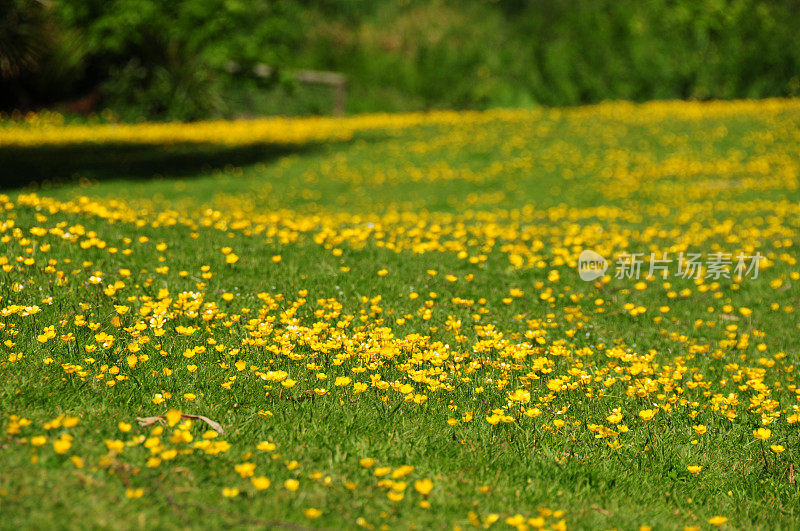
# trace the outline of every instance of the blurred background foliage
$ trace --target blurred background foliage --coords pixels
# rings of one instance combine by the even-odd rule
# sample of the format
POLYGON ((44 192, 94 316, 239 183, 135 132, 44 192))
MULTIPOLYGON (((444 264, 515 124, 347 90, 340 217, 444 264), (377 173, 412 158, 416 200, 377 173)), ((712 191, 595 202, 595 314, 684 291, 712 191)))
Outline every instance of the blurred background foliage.
POLYGON ((80 114, 106 108, 122 120, 183 120, 275 114, 329 113, 332 99, 328 89, 297 84, 290 73, 297 69, 333 70, 349 77, 347 112, 356 112, 533 105, 572 105, 609 99, 744 98, 800 95, 800 0, 433 0, 429 1, 365 0, 0 0, 0 111, 54 109, 80 114))

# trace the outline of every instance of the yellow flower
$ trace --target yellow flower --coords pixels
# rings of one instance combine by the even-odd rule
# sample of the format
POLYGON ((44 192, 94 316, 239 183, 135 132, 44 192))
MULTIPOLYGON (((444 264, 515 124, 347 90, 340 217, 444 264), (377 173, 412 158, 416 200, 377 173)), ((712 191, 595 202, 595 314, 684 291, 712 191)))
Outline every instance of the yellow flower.
POLYGON ((415 481, 414 487, 418 492, 424 496, 427 496, 431 491, 433 487, 433 483, 430 479, 426 478, 424 479, 415 481))
POLYGON ((70 440, 61 438, 54 441, 53 444, 54 451, 59 454, 65 454, 71 448, 72 444, 70 440))
POLYGON ((376 460, 373 458, 361 458, 359 462, 362 467, 366 468, 370 468, 375 465, 376 460))
POLYGON ((253 476, 256 466, 254 463, 249 462, 245 462, 234 466, 236 472, 243 478, 245 478, 253 476))
POLYGON ((314 508, 308 508, 303 511, 305 516, 310 519, 314 519, 318 518, 322 515, 322 511, 318 509, 314 508))
POLYGON ((226 263, 231 264, 232 264, 236 263, 239 259, 239 258, 236 254, 232 253, 231 253, 227 255, 226 255, 225 259, 226 263))
POLYGON ((401 478, 413 472, 414 467, 409 465, 404 465, 399 467, 392 472, 391 477, 397 479, 401 478))
POLYGON ((392 501, 398 502, 402 500, 404 497, 404 493, 400 492, 396 492, 392 490, 387 493, 387 497, 392 501))
POLYGON ((226 487, 222 489, 222 495, 227 498, 232 498, 238 496, 240 492, 238 488, 234 488, 226 487))
POLYGON ((782 445, 778 444, 774 444, 776 445, 770 445, 770 447, 774 453, 778 454, 782 453, 785 449, 782 445))
POLYGON ((693 474, 699 474, 703 467, 698 465, 690 465, 686 467, 688 471, 693 474))
POLYGON ((771 430, 766 428, 757 428, 759 429, 753 431, 753 434, 756 439, 763 440, 769 439, 771 435, 771 430))
POLYGON ((728 521, 728 518, 723 516, 714 516, 708 520, 708 523, 713 526, 720 526, 724 524, 728 521))
POLYGON ((105 440, 105 443, 109 451, 114 452, 120 452, 124 450, 125 445, 123 441, 119 440, 105 440))
POLYGON ((182 413, 180 410, 172 409, 167 412, 165 417, 169 426, 172 427, 176 425, 181 419, 182 413))
POLYGON ((293 492, 297 491, 299 489, 299 485, 300 485, 299 481, 295 479, 289 479, 284 482, 284 486, 286 490, 293 492))
POLYGON ((386 475, 390 473, 392 468, 388 467, 378 467, 374 469, 373 474, 377 477, 381 477, 386 475))
POLYGON ((657 412, 657 410, 653 409, 647 409, 639 411, 639 415, 643 420, 648 421, 652 420, 657 412))
POLYGON ((171 449, 163 452, 162 452, 160 456, 162 460, 167 461, 174 459, 177 456, 178 452, 176 449, 171 449))
POLYGON ((126 497, 130 499, 140 498, 142 497, 144 493, 144 489, 142 488, 130 488, 126 490, 126 497))
POLYGON ((267 478, 263 476, 257 477, 251 477, 251 482, 257 490, 264 490, 270 487, 271 481, 267 478))

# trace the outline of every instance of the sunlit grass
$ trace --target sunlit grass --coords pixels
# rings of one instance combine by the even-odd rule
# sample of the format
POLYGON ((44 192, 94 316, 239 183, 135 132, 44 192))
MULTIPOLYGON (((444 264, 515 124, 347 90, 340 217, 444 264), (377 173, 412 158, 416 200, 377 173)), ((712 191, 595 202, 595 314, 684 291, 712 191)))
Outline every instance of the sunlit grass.
MULTIPOLYGON (((109 179, 108 165, 76 173, 83 183, 17 191, 0 196, 0 431, 0 507, 9 527, 289 525, 330 528, 528 527, 791 527, 797 524, 800 397, 795 381, 798 365, 798 231, 800 227, 800 108, 796 100, 770 102, 611 104, 576 109, 346 118, 250 130, 231 124, 169 125, 174 142, 213 141, 209 134, 238 131, 222 143, 295 145, 264 160, 231 165, 151 167, 154 179, 131 178, 109 179), (757 275, 678 277, 679 253, 764 255, 757 275), (615 259, 625 252, 672 257, 669 277, 615 278, 615 259), (606 276, 587 283, 577 276, 578 254, 592 248, 612 262, 606 276), (217 425, 180 415, 203 415, 217 425)), ((25 150, 33 165, 38 149, 62 158, 91 142, 110 161, 119 142, 165 141, 167 132, 145 123, 112 134, 106 126, 66 126, 50 123, 0 128, 0 144, 25 150)))

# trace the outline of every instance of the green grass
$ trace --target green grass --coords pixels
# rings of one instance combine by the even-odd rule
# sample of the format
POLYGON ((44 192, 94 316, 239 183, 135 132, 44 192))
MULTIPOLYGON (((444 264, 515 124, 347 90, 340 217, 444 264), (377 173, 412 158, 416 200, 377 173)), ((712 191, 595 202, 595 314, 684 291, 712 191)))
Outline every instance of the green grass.
POLYGON ((660 113, 656 106, 587 108, 357 134, 352 141, 300 147, 121 146, 2 148, 0 157, 27 188, 6 192, 0 248, 10 264, 0 275, 0 307, 39 305, 40 313, 0 315, 0 527, 130 527, 437 528, 507 525, 507 518, 546 516, 544 525, 574 528, 707 527, 715 515, 737 528, 785 529, 798 526, 800 433, 790 418, 800 404, 795 382, 798 365, 798 257, 800 149, 796 133, 800 115, 792 103, 764 113, 732 102, 722 111, 660 113), (583 282, 576 273, 577 254, 588 247, 610 258, 622 252, 758 252, 770 258, 757 279, 694 282, 681 278, 634 280, 613 278, 613 265, 605 282, 583 282), (199 448, 148 468, 148 457, 200 441, 208 426, 193 422, 191 443, 170 441, 168 425, 155 454, 135 438, 153 436, 135 420, 174 409, 211 418, 223 426, 230 449, 213 456, 199 448), (341 375, 366 384, 377 373, 387 382, 409 383, 425 403, 406 402, 401 392, 371 385, 362 393, 333 384, 341 375), (391 501, 372 469, 411 465, 402 501, 391 501), (532 419, 507 402, 516 389, 526 389, 540 414, 532 419), (273 484, 260 492, 234 468, 248 461, 273 484), (160 337, 150 325, 152 300, 171 297, 160 337), (280 369, 298 383, 289 389, 257 376, 280 369), (75 437, 65 455, 55 453, 53 443, 64 432, 75 437), (61 414, 80 417, 76 426, 44 427, 61 414), (103 366, 116 366, 126 378, 109 387, 103 366), (766 445, 752 435, 775 412, 766 445), (630 431, 596 439, 591 424, 630 431), (498 407, 516 419, 491 425, 486 418, 498 407), (128 345, 143 337, 138 361, 130 368, 128 345), (549 389, 546 383, 567 376, 575 388, 549 389), (729 398, 735 419, 724 418, 718 404, 729 398), (413 485, 428 477, 433 490, 425 497, 413 485), (116 337, 106 350, 95 336, 102 331, 116 337), (216 303, 212 308, 178 303, 182 298, 216 303), (133 441, 121 451, 111 451, 106 441, 133 441), (637 414, 644 409, 661 409, 650 423, 637 414), (57 335, 43 343, 36 337, 53 325, 57 335), (606 419, 616 407, 625 415, 618 425, 606 419), (184 351, 203 344, 207 350, 186 359, 184 351), (102 289, 120 279, 126 284, 113 294, 102 289), (296 493, 283 487, 291 477, 301 480, 296 493), (276 451, 257 450, 259 441, 273 441, 276 451), (192 325, 199 330, 184 336, 175 327, 192 325), (323 511, 315 520, 303 514, 310 507, 323 511), (238 496, 222 497, 224 488, 239 488, 238 496), (371 470, 360 465, 363 457, 377 460, 371 470), (130 499, 125 492, 139 487, 143 497, 130 499), (473 411, 473 421, 447 424, 473 411), (225 246, 240 258, 226 264, 225 246), (633 316, 626 302, 647 311, 633 316), (76 324, 78 314, 97 327, 76 324), (99 286, 88 280, 102 271, 99 286))

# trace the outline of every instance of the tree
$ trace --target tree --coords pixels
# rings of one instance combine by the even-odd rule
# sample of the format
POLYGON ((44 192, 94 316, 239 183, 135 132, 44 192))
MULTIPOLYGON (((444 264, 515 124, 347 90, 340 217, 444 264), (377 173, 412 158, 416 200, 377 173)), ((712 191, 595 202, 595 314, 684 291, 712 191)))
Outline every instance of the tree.
POLYGON ((43 0, 0 0, 0 34, 0 77, 11 79, 28 72, 35 72, 39 67, 43 57, 51 47, 53 40, 53 28, 48 15, 48 6, 43 0))

